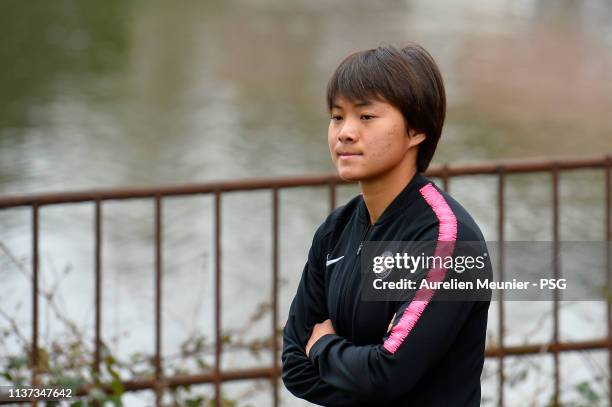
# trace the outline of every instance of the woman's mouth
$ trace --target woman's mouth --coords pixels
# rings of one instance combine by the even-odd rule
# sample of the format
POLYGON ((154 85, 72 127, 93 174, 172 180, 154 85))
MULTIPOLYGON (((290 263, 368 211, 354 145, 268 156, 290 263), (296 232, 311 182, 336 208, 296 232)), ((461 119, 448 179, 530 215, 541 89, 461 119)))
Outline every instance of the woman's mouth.
POLYGON ((339 159, 344 160, 350 159, 362 155, 358 153, 346 152, 340 152, 342 153, 338 153, 338 155, 339 159))

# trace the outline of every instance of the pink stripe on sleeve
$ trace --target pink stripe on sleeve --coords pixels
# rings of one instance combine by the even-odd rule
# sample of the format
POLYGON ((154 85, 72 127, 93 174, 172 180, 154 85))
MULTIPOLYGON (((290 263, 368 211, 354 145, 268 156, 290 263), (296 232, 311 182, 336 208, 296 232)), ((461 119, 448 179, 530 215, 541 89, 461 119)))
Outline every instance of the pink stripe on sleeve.
MULTIPOLYGON (((439 225, 438 240, 434 254, 436 256, 445 257, 453 253, 457 236, 457 222, 454 214, 442 195, 438 192, 432 184, 429 183, 420 189, 420 193, 432 209, 439 221, 439 225)), ((414 298, 404 311, 399 322, 393 328, 392 332, 383 345, 386 350, 393 354, 395 353, 416 324, 428 304, 433 296, 435 290, 422 288, 418 290, 414 298)), ((428 282, 439 282, 444 280, 447 270, 443 267, 435 267, 428 270, 426 278, 428 282)))

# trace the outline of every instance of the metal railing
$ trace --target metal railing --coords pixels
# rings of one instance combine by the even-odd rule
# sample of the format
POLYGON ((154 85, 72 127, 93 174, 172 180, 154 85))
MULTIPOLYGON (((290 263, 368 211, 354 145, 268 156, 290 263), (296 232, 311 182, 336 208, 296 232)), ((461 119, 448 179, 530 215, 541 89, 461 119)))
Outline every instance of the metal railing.
MULTIPOLYGON (((155 255, 155 354, 154 358, 155 376, 151 379, 137 379, 123 382, 126 391, 150 389, 155 391, 158 406, 164 389, 186 385, 214 383, 216 405, 221 406, 221 384, 226 381, 264 379, 271 379, 274 407, 279 403, 279 340, 276 333, 278 329, 279 229, 279 191, 283 189, 313 186, 327 186, 329 190, 329 204, 332 209, 336 206, 336 186, 346 183, 335 175, 326 174, 306 177, 276 178, 145 188, 123 188, 57 193, 32 194, 0 197, 0 209, 30 206, 32 218, 32 311, 31 368, 32 384, 38 384, 38 326, 39 308, 38 299, 39 269, 39 209, 44 206, 92 201, 95 205, 94 223, 95 233, 95 336, 93 370, 98 373, 100 368, 101 330, 102 229, 101 222, 103 203, 110 200, 154 199, 155 255), (215 357, 214 368, 211 373, 164 377, 161 357, 162 231, 163 201, 165 197, 187 196, 211 193, 214 197, 214 305, 215 357), (265 367, 222 371, 220 365, 223 350, 221 330, 221 273, 222 265, 221 228, 221 200, 226 192, 270 190, 272 198, 272 286, 270 292, 272 316, 272 343, 273 365, 265 367)), ((612 155, 581 158, 540 159, 472 164, 432 166, 425 175, 441 179, 445 190, 449 190, 449 180, 454 177, 476 175, 491 175, 497 177, 498 241, 503 242, 505 238, 505 182, 507 174, 546 172, 551 174, 551 195, 552 201, 554 254, 558 252, 559 232, 559 172, 580 169, 601 169, 605 172, 604 234, 606 241, 612 241, 611 210, 611 183, 612 155)), ((486 357, 499 359, 499 406, 504 405, 504 357, 549 353, 554 357, 554 405, 559 405, 560 383, 559 353, 573 351, 608 349, 608 369, 612 373, 612 305, 607 303, 607 337, 578 342, 559 342, 559 300, 555 291, 553 310, 553 342, 520 346, 505 346, 504 310, 503 293, 498 304, 499 346, 486 349, 486 357)), ((610 254, 608 250, 607 262, 608 284, 612 282, 610 274, 610 254)), ((503 277, 503 252, 498 267, 503 277)), ((555 277, 558 277, 558 265, 554 263, 555 277)), ((612 406, 612 390, 608 396, 612 406)))

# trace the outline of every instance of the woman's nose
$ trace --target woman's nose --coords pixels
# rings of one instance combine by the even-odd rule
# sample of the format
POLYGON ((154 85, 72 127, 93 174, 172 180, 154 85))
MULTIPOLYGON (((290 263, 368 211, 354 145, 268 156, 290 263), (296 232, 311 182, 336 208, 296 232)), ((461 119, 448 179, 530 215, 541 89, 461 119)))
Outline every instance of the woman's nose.
POLYGON ((348 121, 347 120, 339 132, 338 137, 339 141, 346 143, 354 142, 358 136, 358 132, 357 128, 353 124, 348 121))

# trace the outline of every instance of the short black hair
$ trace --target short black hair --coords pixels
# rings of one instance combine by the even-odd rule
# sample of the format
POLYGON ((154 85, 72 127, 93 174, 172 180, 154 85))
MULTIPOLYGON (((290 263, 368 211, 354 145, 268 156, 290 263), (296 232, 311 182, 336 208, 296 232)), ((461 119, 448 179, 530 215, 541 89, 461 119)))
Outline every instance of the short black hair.
POLYGON ((328 110, 331 111, 335 101, 339 96, 351 101, 383 100, 399 109, 405 119, 406 129, 425 134, 425 140, 418 146, 417 171, 425 172, 435 152, 441 134, 446 112, 446 98, 443 80, 438 67, 433 58, 423 47, 413 42, 401 48, 389 45, 353 53, 343 60, 330 78, 327 87, 327 100, 328 110))

